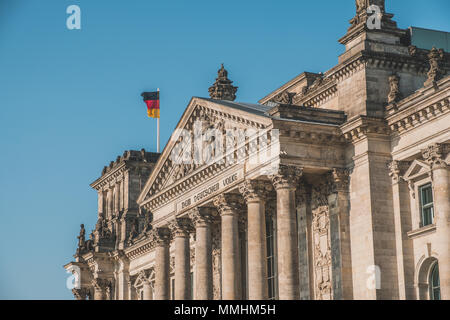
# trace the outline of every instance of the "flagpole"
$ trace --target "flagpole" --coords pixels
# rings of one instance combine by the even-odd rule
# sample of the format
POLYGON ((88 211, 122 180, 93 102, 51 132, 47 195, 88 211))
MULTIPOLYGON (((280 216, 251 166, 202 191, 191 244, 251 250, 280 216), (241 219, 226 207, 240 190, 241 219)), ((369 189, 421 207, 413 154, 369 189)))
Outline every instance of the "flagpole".
MULTIPOLYGON (((159 117, 157 119, 157 153, 160 153, 160 109, 159 111, 159 117)), ((157 90, 159 94, 159 87, 157 90)))

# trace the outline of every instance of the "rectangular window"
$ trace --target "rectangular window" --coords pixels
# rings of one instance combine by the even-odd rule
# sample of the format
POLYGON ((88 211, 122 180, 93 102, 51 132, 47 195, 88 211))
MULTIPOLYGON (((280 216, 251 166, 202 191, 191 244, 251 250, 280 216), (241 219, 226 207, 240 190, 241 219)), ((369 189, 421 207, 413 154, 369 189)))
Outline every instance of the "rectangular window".
POLYGON ((419 188, 420 200, 421 214, 422 218, 421 225, 423 227, 430 225, 434 223, 434 211, 433 198, 432 187, 431 183, 426 185, 422 186, 419 188))
POLYGON ((266 234, 267 256, 267 271, 268 279, 267 277, 268 285, 268 290, 269 300, 276 300, 276 278, 275 244, 274 222, 271 216, 267 214, 266 221, 266 234))

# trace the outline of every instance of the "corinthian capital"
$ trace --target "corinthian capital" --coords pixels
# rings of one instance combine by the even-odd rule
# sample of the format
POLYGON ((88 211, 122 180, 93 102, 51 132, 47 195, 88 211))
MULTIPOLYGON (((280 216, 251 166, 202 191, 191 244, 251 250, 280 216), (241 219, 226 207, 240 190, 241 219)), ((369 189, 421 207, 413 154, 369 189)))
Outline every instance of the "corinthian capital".
POLYGON ((193 230, 191 222, 189 218, 176 218, 169 222, 169 228, 172 234, 172 237, 176 238, 177 237, 188 237, 190 232, 193 230))
POLYGON ((150 237, 156 246, 160 246, 167 245, 170 243, 171 236, 170 229, 166 227, 160 227, 153 229, 150 233, 150 237))
POLYGON ((188 213, 189 217, 194 225, 196 227, 200 227, 205 226, 212 223, 214 219, 215 209, 210 207, 198 207, 191 209, 188 213))
POLYGON ((429 164, 432 169, 442 168, 446 168, 447 166, 446 159, 445 161, 446 156, 450 150, 450 145, 446 144, 436 143, 423 150, 422 151, 422 155, 424 160, 429 164))
POLYGON ((240 195, 228 193, 229 194, 221 194, 214 198, 213 202, 216 207, 221 215, 225 215, 236 214, 243 209, 243 199, 240 195))
POLYGON ((239 190, 242 195, 247 202, 258 201, 264 201, 267 197, 269 193, 273 188, 269 182, 258 180, 247 180, 239 186, 239 190))
POLYGON ((109 288, 110 282, 111 281, 104 279, 98 278, 94 278, 91 283, 95 290, 99 291, 102 290, 106 290, 108 286, 109 288))
POLYGON ((398 161, 394 160, 394 161, 388 163, 389 176, 391 177, 393 184, 399 183, 401 175, 405 172, 410 165, 410 162, 402 161, 398 161))
POLYGON ((84 288, 80 288, 78 289, 74 288, 73 290, 72 288, 72 292, 76 300, 86 300, 87 297, 89 292, 88 293, 88 289, 84 288))
POLYGON ((272 182, 275 189, 291 188, 295 188, 297 184, 303 173, 303 169, 295 166, 280 165, 276 174, 269 176, 272 182))

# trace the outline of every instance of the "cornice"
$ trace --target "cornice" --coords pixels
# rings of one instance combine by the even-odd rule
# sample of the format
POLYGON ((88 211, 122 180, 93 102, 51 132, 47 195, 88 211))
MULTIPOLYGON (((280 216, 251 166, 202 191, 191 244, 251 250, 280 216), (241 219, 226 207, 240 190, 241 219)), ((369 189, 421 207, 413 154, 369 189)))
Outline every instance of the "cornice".
POLYGON ((358 116, 341 126, 341 129, 347 141, 357 142, 358 141, 368 137, 369 136, 380 136, 385 137, 390 134, 390 130, 387 123, 384 119, 375 118, 364 116, 358 116))
POLYGON ((136 243, 124 250, 126 257, 130 260, 134 259, 147 253, 152 251, 155 248, 156 244, 154 240, 154 239, 149 238, 151 239, 147 239, 144 241, 138 242, 136 243))
POLYGON ((110 184, 111 182, 115 181, 119 178, 121 178, 127 169, 127 166, 125 162, 116 167, 111 171, 107 173, 93 182, 90 186, 96 190, 100 190, 104 187, 110 184))
POLYGON ((449 102, 450 98, 450 75, 437 83, 436 87, 426 87, 419 90, 415 93, 396 104, 388 106, 386 113, 388 114, 387 119, 390 129, 394 132, 399 134, 413 129, 423 124, 433 120, 450 111, 449 102))

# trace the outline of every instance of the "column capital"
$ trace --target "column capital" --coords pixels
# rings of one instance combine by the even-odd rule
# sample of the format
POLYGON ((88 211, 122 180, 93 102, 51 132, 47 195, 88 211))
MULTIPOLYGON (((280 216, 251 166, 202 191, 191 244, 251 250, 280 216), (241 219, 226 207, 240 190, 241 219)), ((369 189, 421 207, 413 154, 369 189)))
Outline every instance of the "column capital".
POLYGON ((100 278, 96 278, 92 280, 91 283, 94 289, 99 291, 102 290, 106 290, 110 285, 111 284, 109 280, 100 278))
POLYGON ((213 201, 214 204, 218 210, 221 216, 226 215, 231 215, 238 214, 243 208, 243 203, 244 203, 243 199, 240 195, 236 194, 229 193, 225 194, 221 194, 215 197, 213 201))
POLYGON ((169 245, 171 237, 171 233, 169 228, 165 227, 157 227, 159 228, 152 229, 149 235, 152 239, 156 247, 157 246, 164 246, 169 245))
POLYGON ((193 227, 192 226, 191 220, 188 218, 175 218, 169 222, 169 228, 172 234, 173 239, 174 238, 181 237, 188 237, 190 232, 192 232, 193 227))
POLYGON ((287 165, 279 165, 277 174, 268 176, 272 182, 275 189, 294 189, 299 180, 303 174, 303 168, 295 166, 287 165))
POLYGON ((422 150, 422 156, 425 161, 430 165, 431 169, 448 168, 448 166, 445 159, 447 155, 450 151, 450 144, 435 143, 422 150))
POLYGON ((336 193, 340 191, 348 191, 349 185, 349 175, 350 173, 348 169, 336 168, 334 168, 331 172, 328 177, 328 181, 330 188, 330 192, 332 193, 336 193))
POLYGON ((86 299, 89 294, 89 290, 86 288, 81 288, 77 289, 75 288, 71 290, 76 300, 86 300, 86 299))
POLYGON ((150 285, 150 283, 149 274, 145 271, 147 270, 143 270, 139 272, 138 277, 138 278, 143 284, 150 285))
POLYGON ((205 226, 212 223, 214 221, 215 209, 211 207, 197 207, 192 209, 188 212, 188 214, 190 219, 195 227, 200 227, 205 226))
POLYGON ((395 160, 388 163, 389 176, 390 176, 394 185, 400 182, 401 177, 409 167, 411 163, 412 162, 395 160))
POLYGON ((260 180, 245 180, 239 187, 239 191, 243 196, 247 203, 254 202, 265 201, 269 193, 273 188, 269 182, 260 180))

